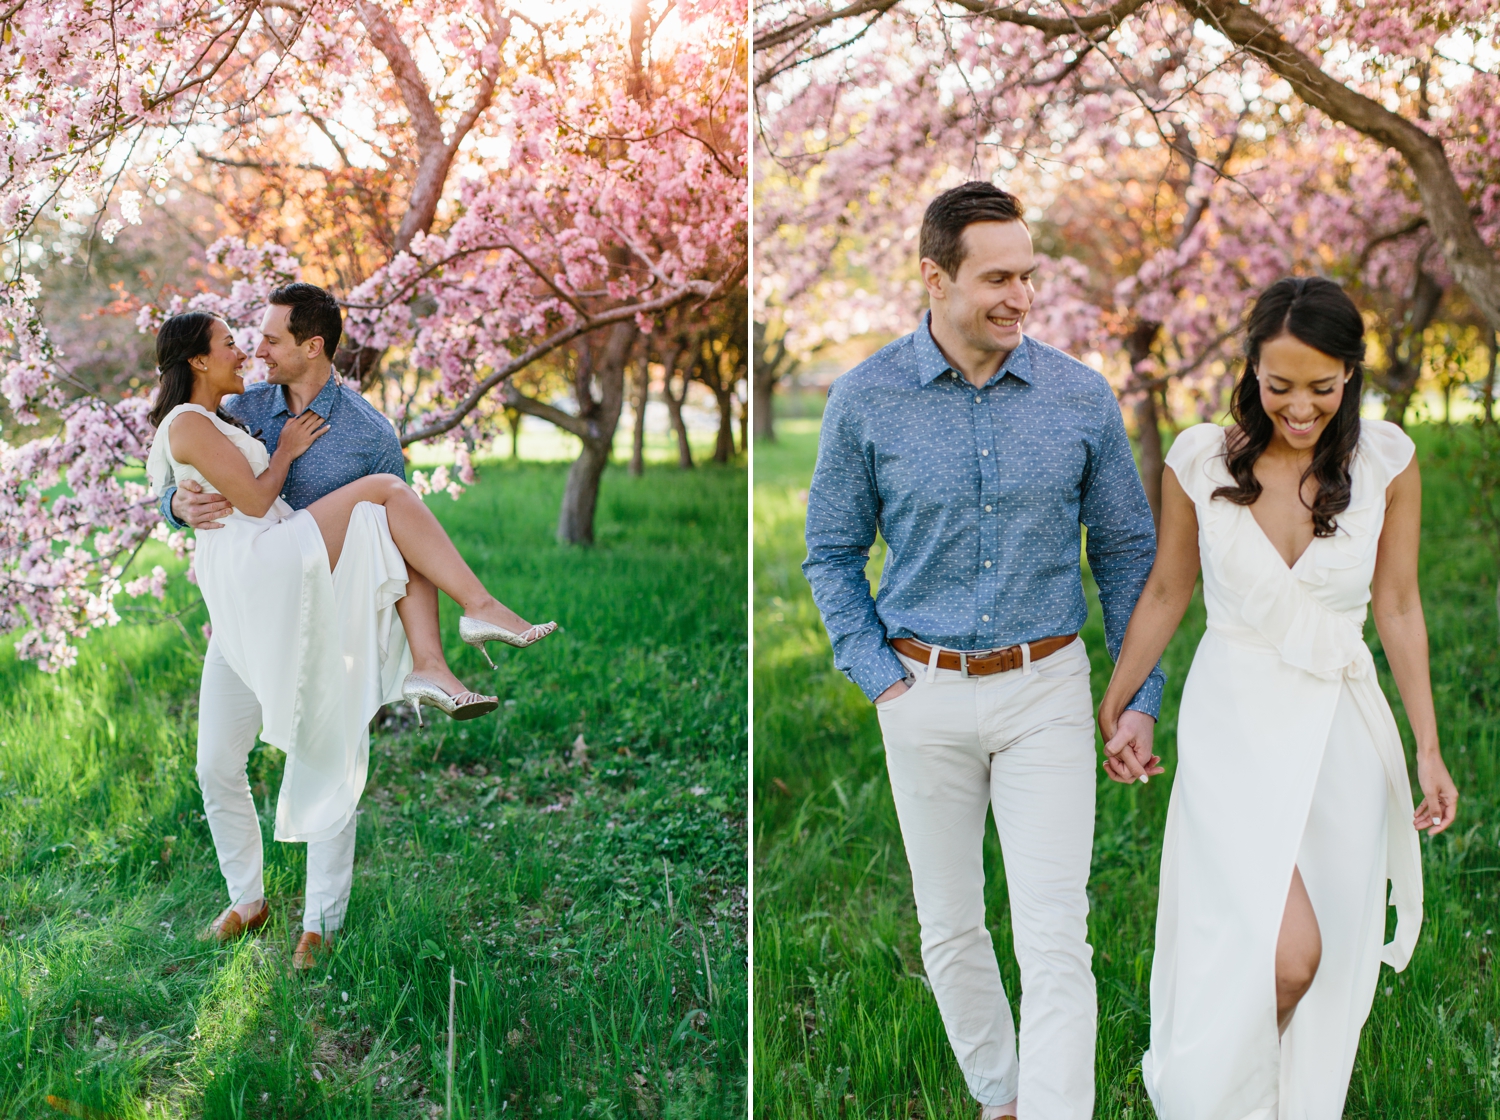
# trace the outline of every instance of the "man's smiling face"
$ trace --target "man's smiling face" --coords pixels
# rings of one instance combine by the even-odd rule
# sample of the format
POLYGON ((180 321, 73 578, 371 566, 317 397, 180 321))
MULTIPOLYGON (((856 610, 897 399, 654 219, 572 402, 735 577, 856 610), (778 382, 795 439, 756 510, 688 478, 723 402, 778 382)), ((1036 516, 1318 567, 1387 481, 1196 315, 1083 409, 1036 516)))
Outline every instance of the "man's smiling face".
POLYGON ((267 380, 273 384, 295 384, 307 371, 309 360, 306 352, 309 348, 307 344, 298 344, 294 339, 289 328, 290 306, 272 305, 266 309, 262 324, 262 340, 256 351, 256 357, 262 360, 267 368, 267 380))
POLYGON ((931 261, 924 261, 924 272, 931 270, 939 274, 928 281, 934 316, 941 316, 949 333, 955 335, 976 352, 1007 354, 1021 344, 1022 323, 1034 299, 1033 275, 1036 259, 1027 227, 1020 221, 985 221, 967 225, 962 234, 965 253, 956 275, 950 277, 931 261))

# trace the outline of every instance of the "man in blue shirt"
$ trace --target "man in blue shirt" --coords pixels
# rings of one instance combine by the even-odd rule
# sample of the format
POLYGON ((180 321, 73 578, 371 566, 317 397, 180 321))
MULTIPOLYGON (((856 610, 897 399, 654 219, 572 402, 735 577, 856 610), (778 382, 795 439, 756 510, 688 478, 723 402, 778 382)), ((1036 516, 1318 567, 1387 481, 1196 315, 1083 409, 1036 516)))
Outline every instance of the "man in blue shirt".
MULTIPOLYGON (((921 233, 921 270, 931 309, 920 326, 837 380, 830 392, 809 496, 804 570, 832 641, 835 664, 877 704, 894 797, 913 878, 925 969, 958 1062, 985 1119, 1017 1115, 1044 1120, 1088 1120, 1092 1115, 1096 1006, 1086 922, 1096 778, 1088 656, 1076 635, 1088 616, 1080 569, 1081 527, 1087 527, 1087 559, 1100 591, 1109 653, 1115 656, 1155 554, 1154 526, 1114 395, 1098 372, 1021 332, 1033 298, 1034 253, 1017 199, 987 183, 973 182, 939 195, 927 209, 921 233), (1022 988, 1020 1050, 984 917, 982 847, 985 815, 992 806, 1004 856, 1022 988), (877 597, 872 599, 865 568, 878 531, 889 547, 877 597)), ((1132 780, 1156 772, 1150 741, 1164 682, 1158 667, 1121 719, 1129 740, 1118 765, 1132 780)))
MULTIPOLYGON (((267 365, 268 379, 225 401, 223 409, 275 452, 284 423, 308 408, 328 421, 328 431, 292 464, 281 497, 298 510, 360 477, 384 473, 406 477, 401 447, 390 421, 333 375, 332 360, 342 332, 341 312, 333 295, 314 285, 296 282, 271 293, 256 356, 267 365)), ((261 727, 261 710, 250 688, 232 671, 211 636, 200 689, 197 774, 205 797, 205 811, 232 902, 210 927, 207 935, 221 940, 262 925, 269 911, 264 899, 261 834, 245 766, 261 727)), ((293 959, 298 968, 312 966, 312 954, 325 936, 341 927, 351 886, 357 815, 337 838, 308 844, 303 935, 293 959)), ((467 690, 446 665, 439 634, 437 588, 416 570, 408 569, 407 598, 420 606, 424 625, 404 627, 415 671, 455 695, 467 690)), ((163 515, 172 526, 212 532, 232 507, 218 494, 203 494, 194 482, 166 489, 160 502, 163 515)))

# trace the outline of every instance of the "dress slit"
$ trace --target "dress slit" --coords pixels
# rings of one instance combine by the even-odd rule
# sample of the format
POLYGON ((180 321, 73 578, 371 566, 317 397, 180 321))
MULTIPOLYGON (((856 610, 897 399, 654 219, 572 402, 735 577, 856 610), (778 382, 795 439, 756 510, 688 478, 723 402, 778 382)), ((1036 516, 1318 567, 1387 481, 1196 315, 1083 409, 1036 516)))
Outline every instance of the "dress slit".
POLYGON ((1186 430, 1166 458, 1196 508, 1207 626, 1183 690, 1177 733, 1177 759, 1164 841, 1151 990, 1151 1044, 1141 1063, 1145 1087, 1161 1120, 1338 1120, 1382 960, 1401 970, 1409 960, 1421 923, 1420 851, 1410 821, 1410 787, 1397 730, 1363 637, 1388 484, 1412 458, 1411 441, 1393 425, 1364 420, 1351 474, 1351 498, 1333 537, 1315 539, 1290 568, 1247 509, 1212 497, 1216 487, 1232 483, 1223 465, 1224 431, 1209 424, 1186 430), (1310 984, 1279 1038, 1276 1010, 1276 950, 1294 877, 1300 869, 1323 949, 1310 984), (1397 932, 1384 944, 1388 878, 1397 932))

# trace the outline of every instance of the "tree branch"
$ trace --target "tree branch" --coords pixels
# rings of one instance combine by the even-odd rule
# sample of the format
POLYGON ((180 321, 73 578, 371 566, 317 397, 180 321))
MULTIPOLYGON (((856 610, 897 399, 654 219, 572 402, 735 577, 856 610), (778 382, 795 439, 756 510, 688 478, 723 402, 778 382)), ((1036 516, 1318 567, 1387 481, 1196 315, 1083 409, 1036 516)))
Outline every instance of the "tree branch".
MULTIPOLYGON (((1151 0, 1118 0, 1103 12, 1073 17, 1067 16, 1059 18, 1042 16, 1024 8, 995 6, 980 0, 948 0, 973 15, 1031 27, 1041 31, 1048 37, 1082 34, 1092 39, 1096 32, 1111 32, 1126 18, 1151 0)), ((879 17, 897 4, 900 0, 857 0, 854 3, 788 24, 756 37, 753 50, 762 51, 789 42, 835 22, 873 12, 879 17)))
POLYGON ((871 12, 882 14, 897 4, 900 0, 858 0, 843 8, 830 10, 819 16, 806 18, 756 37, 752 46, 755 51, 766 50, 786 43, 842 19, 851 18, 871 12))
POLYGON ((584 440, 590 436, 589 426, 584 419, 523 395, 508 384, 504 400, 506 407, 513 408, 519 412, 541 418, 584 440))
POLYGON ((443 419, 403 435, 400 440, 403 447, 444 433, 459 425, 495 387, 509 380, 514 374, 579 336, 609 325, 631 319, 638 315, 650 315, 684 303, 699 295, 705 303, 719 298, 738 284, 744 275, 746 264, 742 262, 717 283, 696 282, 678 288, 654 300, 615 308, 578 320, 538 342, 482 380, 457 407, 443 419))
POLYGON ((357 0, 355 7, 376 48, 385 57, 411 119, 419 155, 417 171, 408 207, 395 236, 393 253, 405 251, 416 234, 430 229, 456 149, 492 100, 501 62, 499 53, 510 33, 509 18, 495 19, 489 41, 496 51, 496 64, 481 71, 473 102, 458 120, 451 138, 444 139, 442 124, 416 62, 393 24, 373 0, 357 0))

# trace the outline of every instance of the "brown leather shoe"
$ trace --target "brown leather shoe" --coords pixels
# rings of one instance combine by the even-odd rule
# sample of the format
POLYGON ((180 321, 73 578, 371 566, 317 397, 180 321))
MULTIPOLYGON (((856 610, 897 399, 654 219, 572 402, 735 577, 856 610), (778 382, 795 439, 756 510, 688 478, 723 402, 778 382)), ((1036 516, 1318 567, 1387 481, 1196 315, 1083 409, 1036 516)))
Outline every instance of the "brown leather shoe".
POLYGON ((226 908, 199 936, 200 940, 223 943, 261 928, 269 918, 270 909, 267 899, 260 899, 260 908, 247 919, 242 917, 232 906, 226 908))
POLYGON ((304 932, 300 937, 292 957, 292 968, 297 971, 304 971, 312 969, 316 966, 320 950, 323 945, 323 939, 320 934, 313 932, 304 932))

